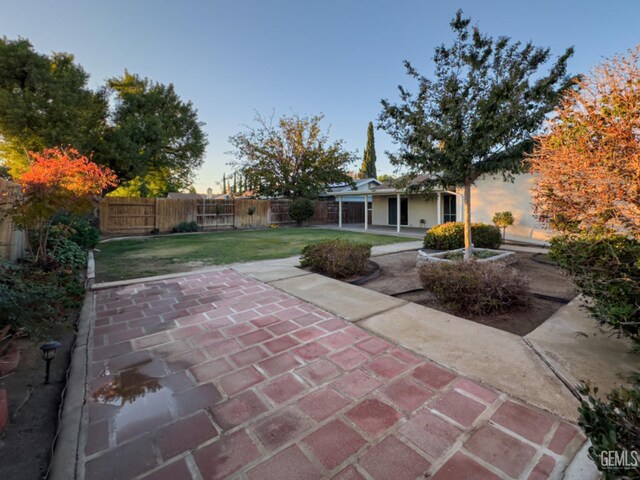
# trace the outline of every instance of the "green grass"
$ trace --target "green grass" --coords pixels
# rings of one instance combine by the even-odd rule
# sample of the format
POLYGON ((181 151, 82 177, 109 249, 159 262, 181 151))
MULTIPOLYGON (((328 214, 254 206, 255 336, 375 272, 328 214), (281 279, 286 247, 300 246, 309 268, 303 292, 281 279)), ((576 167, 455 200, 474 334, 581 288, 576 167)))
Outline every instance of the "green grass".
POLYGON ((101 282, 112 281, 192 270, 208 266, 289 257, 300 254, 303 247, 309 243, 330 238, 344 238, 379 245, 410 241, 411 238, 311 228, 284 228, 267 230, 227 231, 188 235, 176 235, 112 241, 100 244, 96 256, 96 281, 101 282))

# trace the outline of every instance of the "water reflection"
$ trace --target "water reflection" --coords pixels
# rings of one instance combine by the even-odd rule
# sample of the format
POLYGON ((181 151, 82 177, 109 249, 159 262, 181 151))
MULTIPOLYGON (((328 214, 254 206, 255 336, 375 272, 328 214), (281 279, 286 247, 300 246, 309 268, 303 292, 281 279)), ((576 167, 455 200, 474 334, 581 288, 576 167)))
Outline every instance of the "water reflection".
POLYGON ((173 402, 173 393, 171 388, 166 388, 160 383, 161 379, 150 374, 157 369, 158 364, 150 360, 135 365, 131 368, 110 377, 107 383, 96 389, 91 393, 91 397, 94 401, 119 407, 115 419, 115 426, 117 437, 128 438, 143 432, 156 425, 165 423, 172 420, 170 406, 173 402))

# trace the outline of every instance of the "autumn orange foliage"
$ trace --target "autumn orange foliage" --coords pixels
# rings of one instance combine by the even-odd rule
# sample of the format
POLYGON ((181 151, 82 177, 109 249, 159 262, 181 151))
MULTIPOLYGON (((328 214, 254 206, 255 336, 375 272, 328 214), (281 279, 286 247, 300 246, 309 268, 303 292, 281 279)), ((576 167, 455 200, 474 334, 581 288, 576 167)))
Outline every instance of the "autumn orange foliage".
POLYGON ((568 92, 550 120, 544 133, 536 138, 537 145, 531 159, 535 183, 533 191, 535 212, 540 219, 559 230, 575 229, 584 230, 599 228, 630 234, 640 240, 640 84, 640 45, 625 56, 617 56, 595 69, 592 74, 581 79, 574 90, 568 92))
POLYGON ((39 153, 30 152, 32 162, 29 168, 18 180, 22 187, 22 199, 14 205, 11 213, 14 223, 20 228, 30 232, 37 245, 34 252, 36 261, 45 259, 47 255, 47 242, 51 226, 56 214, 63 212, 75 215, 83 215, 91 210, 94 198, 110 187, 116 185, 116 176, 109 168, 99 166, 73 148, 52 148, 39 153))

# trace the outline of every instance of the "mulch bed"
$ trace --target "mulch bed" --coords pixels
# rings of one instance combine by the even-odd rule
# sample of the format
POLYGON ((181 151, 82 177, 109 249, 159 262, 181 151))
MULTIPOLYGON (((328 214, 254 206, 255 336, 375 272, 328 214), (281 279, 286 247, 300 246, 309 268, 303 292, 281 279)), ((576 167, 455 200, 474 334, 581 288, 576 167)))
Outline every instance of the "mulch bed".
MULTIPOLYGON (((535 254, 525 253, 516 253, 518 261, 511 266, 530 279, 531 297, 529 306, 493 316, 466 316, 469 320, 522 336, 528 334, 541 324, 566 303, 576 296, 575 286, 566 276, 553 265, 547 262, 536 261, 535 254), (558 300, 549 300, 550 296, 558 300)), ((416 266, 416 252, 403 252, 375 257, 381 268, 379 277, 360 286, 459 316, 462 316, 443 307, 429 292, 422 290, 416 266)))

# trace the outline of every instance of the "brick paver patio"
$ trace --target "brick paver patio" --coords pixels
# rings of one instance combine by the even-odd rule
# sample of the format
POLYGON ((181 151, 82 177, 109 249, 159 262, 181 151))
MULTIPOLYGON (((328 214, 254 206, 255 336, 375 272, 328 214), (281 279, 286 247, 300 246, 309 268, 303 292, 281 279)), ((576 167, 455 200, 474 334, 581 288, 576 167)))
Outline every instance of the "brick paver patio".
POLYGON ((84 467, 87 480, 126 479, 213 479, 226 478, 261 479, 404 479, 521 478, 540 479, 557 477, 584 440, 572 425, 458 375, 272 287, 228 269, 224 271, 97 291, 92 341, 84 467))

